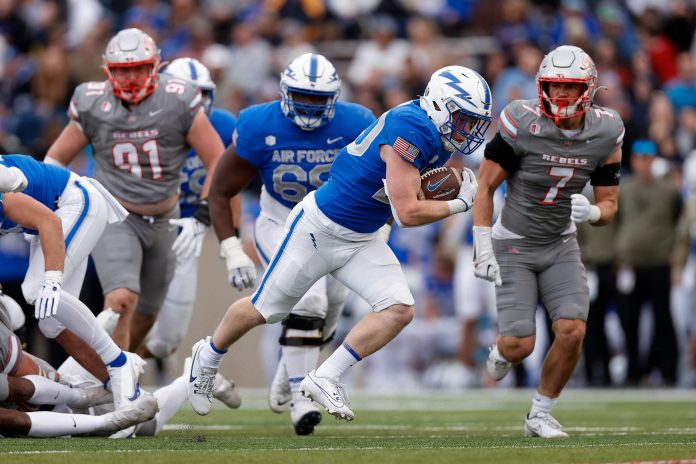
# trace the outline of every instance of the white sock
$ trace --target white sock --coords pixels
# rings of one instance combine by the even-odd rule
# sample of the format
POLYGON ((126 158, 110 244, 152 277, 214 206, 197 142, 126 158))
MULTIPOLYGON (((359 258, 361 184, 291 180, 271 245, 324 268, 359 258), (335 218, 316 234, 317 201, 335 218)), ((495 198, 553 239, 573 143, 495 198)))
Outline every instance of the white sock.
POLYGON ((159 433, 167 422, 173 417, 187 400, 188 378, 184 376, 180 376, 170 384, 157 390, 153 393, 158 402, 159 410, 154 419, 156 422, 156 428, 155 435, 159 433))
POLYGON ((532 405, 528 417, 532 417, 536 416, 539 412, 543 412, 549 414, 556 402, 556 400, 540 394, 539 392, 536 392, 532 400, 532 405))
POLYGON ((175 272, 174 276, 168 287, 167 293, 156 321, 147 336, 145 344, 149 351, 155 356, 161 358, 169 356, 178 347, 185 336, 192 316, 197 285, 198 263, 198 257, 192 256, 188 258, 177 257, 175 272))
POLYGON ((282 356, 281 362, 285 364, 293 401, 297 401, 301 400, 302 396, 299 390, 300 383, 307 373, 316 367, 319 359, 320 351, 320 346, 281 346, 282 356))
POLYGON ((212 337, 208 336, 204 345, 204 348, 200 352, 199 356, 200 362, 202 366, 211 368, 218 369, 224 356, 227 352, 227 349, 223 352, 213 347, 212 337))
POLYGON ((102 327, 98 323, 95 317, 85 305, 78 299, 64 291, 62 291, 56 316, 53 316, 68 329, 87 342, 97 353, 106 365, 113 361, 121 354, 121 350, 113 341, 102 327))
POLYGON ((498 348, 496 343, 496 345, 494 345, 490 352, 489 357, 493 358, 491 359, 502 361, 509 362, 508 360, 503 357, 498 348))
POLYGON ((43 405, 72 404, 80 400, 80 394, 75 390, 67 386, 38 375, 30 375, 23 377, 34 385, 35 392, 27 402, 38 405, 43 405))
POLYGON ((28 415, 31 421, 31 427, 27 436, 34 437, 52 437, 83 434, 98 432, 107 423, 103 416, 94 416, 79 414, 69 414, 50 412, 29 412, 28 415))
POLYGON ((336 349, 328 359, 317 368, 316 375, 320 377, 331 378, 339 378, 347 369, 355 364, 362 359, 351 347, 344 342, 341 346, 336 349))

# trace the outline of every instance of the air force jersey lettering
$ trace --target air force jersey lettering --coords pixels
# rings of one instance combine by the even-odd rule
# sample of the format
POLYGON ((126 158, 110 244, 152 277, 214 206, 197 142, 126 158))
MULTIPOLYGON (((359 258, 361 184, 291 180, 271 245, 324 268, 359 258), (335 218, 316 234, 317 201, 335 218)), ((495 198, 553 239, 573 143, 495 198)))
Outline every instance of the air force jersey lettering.
POLYGON ((585 113, 583 129, 571 136, 566 136, 548 117, 541 115, 538 100, 516 100, 507 105, 501 113, 499 124, 500 135, 514 150, 519 159, 519 168, 507 179, 507 193, 500 220, 503 226, 511 232, 537 242, 546 242, 555 240, 571 226, 571 194, 580 193, 590 178, 591 174, 609 158, 623 143, 624 127, 620 116, 613 110, 594 105, 585 113))
MULTIPOLYGON (((29 196, 41 203, 53 211, 57 209, 56 201, 64 191, 70 177, 70 173, 67 169, 37 161, 30 156, 15 154, 0 156, 0 164, 10 167, 17 167, 26 176, 28 183, 26 188, 21 193, 29 196)), ((23 229, 14 222, 6 218, 4 214, 4 206, 0 197, 0 235, 11 232, 19 232, 24 231, 36 235, 36 231, 28 229, 23 229)))
POLYGON ((177 193, 181 180, 180 173, 189 149, 186 138, 201 102, 200 91, 192 83, 165 75, 159 75, 157 89, 138 105, 129 105, 130 110, 115 96, 108 81, 82 83, 75 91, 67 114, 80 125, 93 147, 96 166, 94 176, 115 196, 134 203, 154 203, 177 193))
POLYGON ((315 194, 317 205, 324 214, 337 224, 359 233, 369 233, 377 230, 384 225, 391 215, 391 209, 384 193, 383 180, 386 176, 386 165, 380 156, 380 145, 390 145, 405 161, 414 165, 418 170, 442 166, 451 158, 451 153, 443 149, 439 133, 424 111, 420 108, 417 99, 398 106, 385 113, 369 127, 363 131, 356 140, 340 152, 330 170, 330 178, 315 194))
POLYGON ((312 131, 302 131, 283 114, 279 100, 267 103, 255 105, 241 111, 236 127, 234 141, 237 154, 256 167, 261 176, 265 192, 274 200, 286 207, 291 209, 304 198, 306 194, 319 188, 329 177, 329 169, 340 150, 357 137, 361 131, 370 125, 375 119, 371 112, 361 105, 337 101, 334 118, 327 124, 312 131))
MULTIPOLYGON (((207 169, 194 150, 190 148, 182 172, 182 182, 180 186, 181 194, 180 206, 182 218, 193 216, 199 202, 202 189, 204 183, 207 175, 207 169)), ((236 123, 236 119, 233 114, 226 110, 214 107, 209 116, 210 121, 216 131, 220 137, 226 148, 231 142, 236 123)))

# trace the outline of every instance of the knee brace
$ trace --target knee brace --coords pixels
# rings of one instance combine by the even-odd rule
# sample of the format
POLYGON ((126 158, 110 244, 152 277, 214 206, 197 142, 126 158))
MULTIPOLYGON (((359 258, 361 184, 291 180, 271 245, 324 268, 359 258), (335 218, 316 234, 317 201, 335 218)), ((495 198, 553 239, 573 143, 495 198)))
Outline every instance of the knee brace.
POLYGON ((323 343, 323 334, 322 329, 324 325, 324 319, 316 317, 306 316, 299 316, 294 314, 290 314, 282 321, 283 329, 282 333, 279 339, 279 343, 283 346, 321 346, 323 343))

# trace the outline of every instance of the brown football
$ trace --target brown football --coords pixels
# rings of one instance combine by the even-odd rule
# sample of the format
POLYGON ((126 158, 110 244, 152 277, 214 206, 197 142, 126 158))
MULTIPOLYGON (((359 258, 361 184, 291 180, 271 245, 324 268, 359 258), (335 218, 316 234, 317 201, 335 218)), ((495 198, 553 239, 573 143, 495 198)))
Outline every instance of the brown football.
POLYGON ((452 200, 457 197, 462 181, 462 174, 460 169, 449 167, 441 167, 426 171, 421 174, 421 184, 422 198, 432 200, 438 200, 443 201, 452 200))

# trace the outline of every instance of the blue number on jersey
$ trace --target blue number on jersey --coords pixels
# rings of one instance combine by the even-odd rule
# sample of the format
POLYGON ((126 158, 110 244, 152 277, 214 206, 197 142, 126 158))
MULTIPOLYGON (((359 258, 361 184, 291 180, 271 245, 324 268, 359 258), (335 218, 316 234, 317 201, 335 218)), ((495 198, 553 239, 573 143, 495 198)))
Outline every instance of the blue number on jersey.
POLYGON ((338 224, 356 232, 367 233, 377 231, 391 217, 391 210, 384 193, 383 180, 386 176, 386 165, 380 156, 380 146, 398 143, 408 148, 409 161, 418 169, 443 166, 452 154, 443 149, 439 133, 424 111, 415 100, 401 105, 385 113, 359 136, 356 140, 340 152, 330 171, 330 179, 315 195, 318 206, 325 215, 338 224))
POLYGON ((328 172, 331 164, 340 150, 358 136, 362 130, 370 125, 375 119, 368 109, 360 105, 343 102, 337 102, 335 117, 326 125, 311 131, 304 131, 292 123, 282 112, 279 101, 252 106, 242 111, 237 124, 236 152, 241 157, 256 167, 260 174, 266 191, 271 197, 288 208, 292 208, 304 198, 306 194, 317 189, 328 179, 328 172))
MULTIPOLYGON (((181 199, 180 203, 181 213, 181 217, 189 217, 193 215, 197 206, 205 179, 207 174, 207 170, 192 148, 188 153, 186 161, 182 170, 183 179, 180 187, 181 191, 181 199)), ((214 107, 209 117, 211 123, 221 139, 226 148, 231 142, 236 123, 236 118, 228 111, 214 107)))

